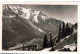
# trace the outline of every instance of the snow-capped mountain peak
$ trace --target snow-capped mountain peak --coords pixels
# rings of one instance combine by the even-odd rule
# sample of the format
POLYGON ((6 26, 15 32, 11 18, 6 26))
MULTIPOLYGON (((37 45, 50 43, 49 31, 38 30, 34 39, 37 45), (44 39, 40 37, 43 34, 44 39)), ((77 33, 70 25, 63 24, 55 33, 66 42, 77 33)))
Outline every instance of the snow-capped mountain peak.
MULTIPOLYGON (((32 9, 28 9, 18 6, 16 6, 4 5, 3 8, 4 6, 3 11, 4 9, 8 10, 10 9, 15 13, 23 18, 30 20, 28 19, 30 19, 35 22, 38 23, 38 18, 40 18, 44 21, 49 18, 51 18, 45 15, 40 11, 36 11, 32 9)), ((10 14, 9 14, 9 16, 14 16, 10 14)), ((7 11, 9 12, 11 11, 7 11)), ((7 12, 6 11, 6 13, 7 13, 7 12)))

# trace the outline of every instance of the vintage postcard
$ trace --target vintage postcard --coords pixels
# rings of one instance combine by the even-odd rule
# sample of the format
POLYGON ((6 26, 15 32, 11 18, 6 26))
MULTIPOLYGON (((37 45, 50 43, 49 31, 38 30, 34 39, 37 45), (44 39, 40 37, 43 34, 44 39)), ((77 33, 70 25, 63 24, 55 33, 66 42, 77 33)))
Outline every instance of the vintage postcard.
POLYGON ((1 21, 0 24, 2 21, 2 34, 1 41, 2 39, 1 43, 2 43, 1 47, 1 51, 13 51, 11 52, 15 51, 17 52, 20 51, 26 51, 26 53, 30 51, 35 51, 39 52, 37 51, 44 52, 78 52, 79 47, 78 42, 79 42, 78 38, 79 40, 78 29, 78 23, 79 25, 78 21, 79 7, 79 2, 1 2, 1 10, 0 8, 1 12, 0 13, 1 13, 0 17, 1 21))

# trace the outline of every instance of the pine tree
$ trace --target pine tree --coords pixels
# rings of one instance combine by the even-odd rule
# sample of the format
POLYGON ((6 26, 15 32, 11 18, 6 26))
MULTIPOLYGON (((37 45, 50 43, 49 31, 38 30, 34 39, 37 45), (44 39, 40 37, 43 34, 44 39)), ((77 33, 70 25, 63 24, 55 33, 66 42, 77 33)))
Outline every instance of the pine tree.
POLYGON ((71 28, 71 35, 73 32, 73 25, 71 28))
POLYGON ((64 38, 65 36, 65 24, 63 20, 62 32, 61 38, 64 38))
POLYGON ((59 26, 59 35, 61 32, 61 23, 59 26))
POLYGON ((59 38, 63 38, 60 36, 62 36, 61 25, 60 23, 59 28, 59 35, 58 33, 59 38))
POLYGON ((23 45, 23 52, 25 50, 24 46, 24 42, 23 45))
POLYGON ((67 21, 66 28, 66 36, 70 34, 71 32, 71 30, 67 21))
POLYGON ((52 34, 50 34, 50 47, 54 47, 53 46, 52 34))
POLYGON ((43 43, 43 48, 47 48, 48 46, 48 42, 46 34, 45 35, 43 43))
POLYGON ((59 34, 56 41, 57 44, 59 42, 60 40, 59 34))
POLYGON ((66 37, 68 34, 68 28, 69 26, 67 21, 66 28, 66 37))
POLYGON ((62 32, 61 29, 61 23, 59 26, 59 33, 57 38, 56 43, 58 43, 61 37, 62 32))
POLYGON ((63 20, 63 25, 62 32, 66 31, 65 30, 65 24, 63 20))

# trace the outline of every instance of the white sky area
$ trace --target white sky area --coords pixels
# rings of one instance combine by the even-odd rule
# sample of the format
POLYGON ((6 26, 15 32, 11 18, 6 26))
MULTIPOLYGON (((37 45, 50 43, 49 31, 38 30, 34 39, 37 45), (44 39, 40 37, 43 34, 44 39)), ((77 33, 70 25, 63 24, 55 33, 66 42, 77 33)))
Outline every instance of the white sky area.
POLYGON ((23 4, 25 5, 21 4, 12 4, 12 6, 19 6, 29 9, 38 10, 45 14, 46 15, 53 18, 59 19, 63 21, 68 22, 74 24, 77 22, 77 17, 78 19, 77 12, 77 8, 78 10, 77 5, 29 5, 23 4))

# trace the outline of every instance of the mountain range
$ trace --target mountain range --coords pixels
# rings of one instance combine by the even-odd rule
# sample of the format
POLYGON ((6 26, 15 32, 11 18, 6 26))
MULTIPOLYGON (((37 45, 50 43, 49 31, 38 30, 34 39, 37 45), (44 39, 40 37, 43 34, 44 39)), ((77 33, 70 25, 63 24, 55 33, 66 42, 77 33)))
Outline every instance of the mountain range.
MULTIPOLYGON (((44 37, 44 34, 47 33, 52 33, 53 35, 54 36, 58 34, 58 32, 59 28, 58 30, 60 23, 62 26, 62 22, 64 21, 56 19, 48 16, 42 13, 41 11, 37 11, 32 9, 28 9, 18 6, 3 5, 3 9, 2 18, 3 22, 2 23, 2 38, 4 43, 8 42, 6 43, 11 42, 20 42, 29 41, 35 38, 40 38, 44 37)), ((72 26, 71 22, 70 24, 69 22, 69 26, 72 26)))

